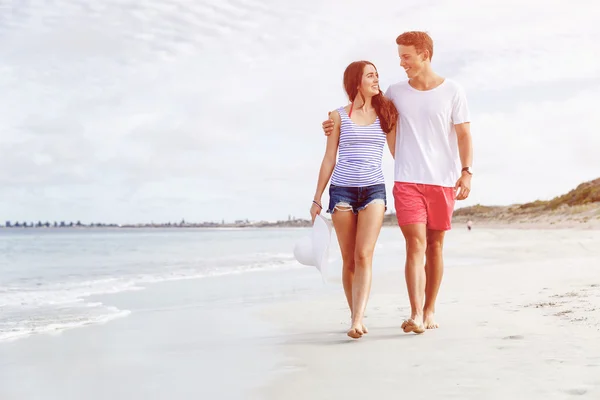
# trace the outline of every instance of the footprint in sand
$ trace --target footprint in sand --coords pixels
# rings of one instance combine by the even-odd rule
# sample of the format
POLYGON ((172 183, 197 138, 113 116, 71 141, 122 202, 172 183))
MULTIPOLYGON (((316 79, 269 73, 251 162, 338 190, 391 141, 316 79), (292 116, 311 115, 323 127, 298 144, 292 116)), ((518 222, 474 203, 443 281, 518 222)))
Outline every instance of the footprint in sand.
POLYGON ((524 336, 520 335, 512 335, 510 336, 504 337, 503 340, 523 340, 524 338, 524 336))
POLYGON ((554 314, 554 316, 558 316, 558 317, 573 313, 573 311, 571 310, 564 310, 554 314))
POLYGON ((573 389, 569 389, 564 392, 570 395, 584 395, 587 393, 587 389, 580 388, 577 388, 573 389))

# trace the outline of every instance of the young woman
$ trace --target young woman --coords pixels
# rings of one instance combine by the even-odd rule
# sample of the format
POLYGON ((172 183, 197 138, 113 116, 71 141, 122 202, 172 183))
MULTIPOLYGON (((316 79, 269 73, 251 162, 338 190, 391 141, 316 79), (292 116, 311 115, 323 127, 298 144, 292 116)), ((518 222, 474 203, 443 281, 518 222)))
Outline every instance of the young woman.
POLYGON ((358 61, 350 64, 344 72, 343 84, 351 104, 330 113, 335 126, 333 132, 328 136, 326 150, 321 166, 316 191, 310 212, 313 221, 322 209, 321 197, 330 179, 328 212, 332 214, 332 219, 340 247, 343 263, 342 279, 345 293, 351 312, 351 326, 347 336, 358 339, 368 331, 362 322, 371 287, 371 273, 374 248, 382 225, 387 203, 385 184, 382 168, 383 151, 386 140, 393 157, 395 146, 395 126, 399 115, 392 102, 385 98, 379 87, 377 70, 373 64, 367 61, 358 61))

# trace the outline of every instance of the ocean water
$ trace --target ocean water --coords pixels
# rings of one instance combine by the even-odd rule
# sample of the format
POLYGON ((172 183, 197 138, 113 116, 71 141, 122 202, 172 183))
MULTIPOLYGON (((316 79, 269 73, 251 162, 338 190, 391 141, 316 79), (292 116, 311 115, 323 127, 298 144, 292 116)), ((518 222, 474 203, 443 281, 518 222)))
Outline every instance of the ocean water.
MULTIPOLYGON (((319 272, 314 268, 301 265, 293 258, 293 246, 304 235, 308 234, 308 228, 252 229, 190 229, 186 228, 152 229, 51 229, 0 229, 0 342, 14 340, 41 333, 58 333, 71 328, 104 323, 129 315, 130 311, 98 300, 99 295, 143 290, 156 283, 183 280, 212 280, 210 285, 204 285, 203 300, 208 308, 220 302, 250 302, 276 298, 287 293, 294 294, 305 289, 288 280, 290 275, 282 272, 293 269, 308 269, 315 282, 311 282, 312 290, 320 290, 322 283, 319 272), (253 273, 270 272, 269 277, 278 283, 268 287, 254 284, 253 273), (237 275, 244 279, 226 282, 220 278, 237 275), (235 282, 241 286, 221 287, 235 282), (279 294, 273 296, 274 287, 279 294)), ((495 231, 467 233, 465 229, 447 235, 445 247, 445 265, 450 268, 462 266, 483 265, 502 257, 503 251, 498 254, 495 243, 507 232, 495 231), (488 248, 489 258, 472 258, 470 250, 474 241, 488 248)), ((398 227, 383 227, 374 254, 374 277, 381 269, 404 268, 404 242, 398 227)), ((328 268, 331 288, 340 283, 341 259, 336 238, 332 235, 328 268)), ((521 240, 523 251, 531 250, 533 236, 524 234, 521 240)), ((161 299, 167 305, 170 299, 161 299)))
POLYGON ((293 245, 300 236, 306 233, 306 229, 0 229, 0 341, 13 340, 34 334, 59 332, 69 328, 107 322, 113 319, 127 316, 129 312, 107 304, 89 300, 89 296, 128 291, 142 290, 153 283, 188 279, 207 279, 218 276, 303 267, 293 259, 293 245))

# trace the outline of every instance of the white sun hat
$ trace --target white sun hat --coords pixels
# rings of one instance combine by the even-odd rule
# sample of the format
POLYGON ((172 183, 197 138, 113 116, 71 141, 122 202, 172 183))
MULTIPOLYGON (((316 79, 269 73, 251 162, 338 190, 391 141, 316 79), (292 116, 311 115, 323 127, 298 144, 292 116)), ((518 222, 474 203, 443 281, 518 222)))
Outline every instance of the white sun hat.
POLYGON ((331 238, 332 225, 330 221, 320 215, 317 215, 309 234, 298 241, 295 246, 294 251, 294 256, 297 261, 304 265, 316 267, 320 272, 325 281, 324 270, 328 261, 329 249, 331 238))

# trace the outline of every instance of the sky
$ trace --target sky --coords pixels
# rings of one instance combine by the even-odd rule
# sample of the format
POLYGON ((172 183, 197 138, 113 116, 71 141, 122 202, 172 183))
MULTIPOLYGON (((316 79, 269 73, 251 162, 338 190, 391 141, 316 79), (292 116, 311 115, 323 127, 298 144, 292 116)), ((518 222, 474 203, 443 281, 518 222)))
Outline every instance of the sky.
MULTIPOLYGON (((52 0, 0 0, 0 221, 70 221, 123 223, 185 221, 281 220, 291 217, 308 218, 326 141, 320 126, 329 111, 348 103, 342 88, 343 69, 352 61, 366 58, 377 65, 382 89, 407 78, 399 65, 395 37, 407 30, 425 30, 434 40, 433 68, 438 74, 458 81, 465 89, 471 110, 475 173, 470 197, 456 207, 478 204, 503 205, 551 198, 572 189, 581 182, 600 177, 600 57, 597 52, 600 35, 600 7, 588 1, 514 0, 391 1, 281 0, 52 0)), ((393 160, 386 151, 383 163, 390 206, 392 210, 393 160)))

